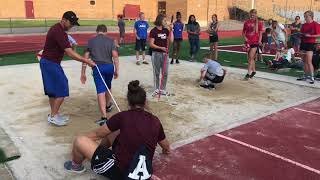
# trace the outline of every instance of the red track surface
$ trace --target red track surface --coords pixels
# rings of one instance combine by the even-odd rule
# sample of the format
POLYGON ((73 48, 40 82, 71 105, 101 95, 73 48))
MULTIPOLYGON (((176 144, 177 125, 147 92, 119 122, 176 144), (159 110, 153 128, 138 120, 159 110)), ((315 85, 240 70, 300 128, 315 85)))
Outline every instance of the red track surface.
POLYGON ((162 156, 155 160, 155 174, 163 180, 181 180, 218 180, 222 179, 231 180, 246 180, 250 179, 261 180, 286 180, 290 179, 295 180, 320 180, 320 98, 314 101, 284 110, 252 122, 221 133, 220 134, 211 136, 176 149, 169 157, 162 156), (221 135, 230 138, 246 143, 249 147, 237 143, 220 137, 221 135), (279 155, 292 161, 293 162, 279 158, 279 155), (262 150, 262 152, 250 147, 250 145, 254 147, 262 150))
MULTIPOLYGON (((25 36, 0 36, 0 54, 11 54, 20 52, 24 52, 37 51, 43 49, 43 47, 45 40, 45 35, 27 35, 25 36)), ((94 34, 75 34, 73 35, 72 35, 77 41, 79 45, 86 45, 88 40, 96 35, 94 34)), ((220 38, 233 37, 237 37, 241 35, 241 31, 223 31, 218 34, 220 34, 220 38)), ((125 42, 128 43, 132 43, 135 41, 135 37, 133 33, 127 33, 126 35, 125 42)), ((118 33, 108 33, 109 36, 118 39, 119 35, 118 33)), ((203 32, 200 37, 202 39, 208 39, 208 37, 207 33, 203 32)), ((184 39, 187 39, 187 35, 188 34, 184 33, 184 39)))

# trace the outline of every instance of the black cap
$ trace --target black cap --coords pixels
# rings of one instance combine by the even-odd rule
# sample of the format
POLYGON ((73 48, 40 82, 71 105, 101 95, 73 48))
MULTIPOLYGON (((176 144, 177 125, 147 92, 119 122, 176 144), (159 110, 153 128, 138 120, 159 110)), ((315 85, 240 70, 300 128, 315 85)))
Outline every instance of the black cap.
POLYGON ((70 21, 71 24, 74 25, 80 26, 80 24, 78 22, 79 17, 78 19, 76 15, 73 11, 68 11, 63 14, 63 18, 64 18, 70 21))

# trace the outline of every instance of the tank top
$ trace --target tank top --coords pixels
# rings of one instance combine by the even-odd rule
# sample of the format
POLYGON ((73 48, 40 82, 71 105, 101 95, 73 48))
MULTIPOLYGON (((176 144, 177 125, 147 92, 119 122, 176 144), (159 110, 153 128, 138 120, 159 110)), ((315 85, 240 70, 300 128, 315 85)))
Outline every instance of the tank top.
MULTIPOLYGON (((218 22, 211 22, 210 26, 210 30, 215 30, 217 28, 218 22)), ((210 31, 210 36, 218 35, 217 34, 217 32, 215 31, 211 32, 210 31)))

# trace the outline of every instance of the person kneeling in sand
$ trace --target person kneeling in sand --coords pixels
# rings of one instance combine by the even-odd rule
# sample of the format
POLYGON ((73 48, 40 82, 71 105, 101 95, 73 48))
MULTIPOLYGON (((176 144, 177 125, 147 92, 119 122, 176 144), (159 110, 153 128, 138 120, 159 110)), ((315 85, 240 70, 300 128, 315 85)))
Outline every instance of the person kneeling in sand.
POLYGON ((159 119, 155 116, 145 110, 146 104, 146 92, 139 84, 139 80, 129 82, 128 89, 127 98, 130 110, 121 112, 115 115, 102 126, 84 136, 80 136, 76 137, 73 143, 72 156, 72 160, 64 162, 64 166, 67 171, 80 173, 85 171, 85 168, 82 164, 85 159, 91 161, 91 167, 94 172, 98 174, 106 177, 112 180, 133 179, 150 179, 152 175, 152 160, 157 144, 161 145, 163 154, 170 154, 170 145, 166 138, 163 128, 159 119), (112 145, 112 150, 108 149, 112 144, 109 140, 111 133, 115 134, 119 134, 115 139, 112 145), (102 140, 100 144, 97 143, 98 140, 102 140), (120 134, 118 133, 120 129, 120 134))
POLYGON ((211 60, 210 58, 210 54, 206 54, 206 55, 203 61, 205 64, 201 70, 200 73, 200 80, 199 78, 200 83, 199 83, 201 87, 209 89, 213 89, 215 88, 215 84, 220 83, 222 83, 226 74, 226 70, 222 68, 222 66, 215 60, 211 60))

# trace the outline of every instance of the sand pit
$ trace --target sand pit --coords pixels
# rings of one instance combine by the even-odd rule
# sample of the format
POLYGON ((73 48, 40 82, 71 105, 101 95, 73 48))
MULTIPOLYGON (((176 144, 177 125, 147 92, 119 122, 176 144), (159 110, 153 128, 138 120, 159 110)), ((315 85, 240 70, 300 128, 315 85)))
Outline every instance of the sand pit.
MULTIPOLYGON (((285 107, 306 99, 320 96, 320 91, 317 89, 258 78, 249 82, 241 81, 242 75, 230 72, 222 85, 218 85, 215 91, 206 90, 197 86, 196 79, 199 75, 199 70, 202 64, 183 62, 179 65, 170 66, 168 90, 176 95, 167 100, 164 96, 159 103, 156 98, 151 97, 153 82, 151 65, 135 66, 133 57, 121 57, 120 62, 120 78, 113 82, 113 93, 121 109, 124 110, 128 109, 125 99, 128 81, 139 79, 149 93, 148 100, 150 111, 157 115, 162 122, 168 139, 172 142, 178 142, 192 138, 205 132, 218 132, 252 120, 256 117, 285 107)), ((82 85, 79 80, 81 64, 74 61, 62 63, 69 79, 70 91, 70 96, 62 107, 62 112, 70 116, 71 121, 68 126, 59 128, 47 124, 46 117, 49 111, 47 99, 43 94, 40 70, 37 64, 0 67, 0 91, 1 101, 0 124, 18 146, 22 155, 21 159, 8 163, 17 179, 101 179, 89 171, 82 175, 75 175, 67 173, 63 170, 63 163, 69 156, 70 144, 74 136, 90 130, 97 127, 93 122, 100 117, 98 109, 93 81, 88 72, 88 81, 86 85, 82 85)), ((117 113, 115 108, 112 113, 117 113)))

